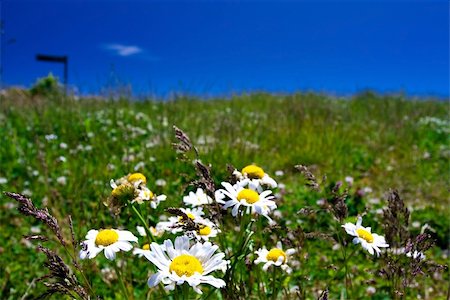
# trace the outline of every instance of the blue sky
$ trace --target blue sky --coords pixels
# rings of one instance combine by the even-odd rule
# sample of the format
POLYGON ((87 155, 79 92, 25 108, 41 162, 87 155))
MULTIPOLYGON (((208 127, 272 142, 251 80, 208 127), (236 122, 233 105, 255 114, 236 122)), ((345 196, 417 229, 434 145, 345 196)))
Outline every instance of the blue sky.
POLYGON ((279 2, 233 1, 225 2, 193 1, 165 2, 143 1, 39 1, 3 0, 1 14, 4 25, 3 46, 4 81, 8 84, 29 86, 38 78, 51 72, 62 78, 62 69, 60 65, 35 61, 35 53, 69 55, 69 83, 78 86, 82 93, 95 93, 115 80, 131 84, 135 93, 166 95, 172 90, 205 95, 218 95, 259 90, 278 92, 315 91, 346 95, 370 88, 380 92, 405 92, 409 95, 426 95, 449 96, 449 3, 445 1, 293 1, 279 2))

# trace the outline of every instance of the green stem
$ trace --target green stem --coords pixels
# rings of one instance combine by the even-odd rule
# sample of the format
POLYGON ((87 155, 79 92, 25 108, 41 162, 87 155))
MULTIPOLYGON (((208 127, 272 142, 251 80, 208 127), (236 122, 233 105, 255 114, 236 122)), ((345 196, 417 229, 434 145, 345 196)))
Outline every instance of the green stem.
POLYGON ((272 300, 276 300, 277 298, 278 290, 277 292, 276 278, 277 272, 277 268, 274 264, 274 266, 272 266, 273 270, 272 279, 272 300))
POLYGON ((155 242, 155 240, 149 228, 147 223, 143 217, 137 209, 133 204, 130 204, 134 213, 135 213, 143 225, 146 232, 149 243, 150 244, 151 242, 155 242))
POLYGON ((117 276, 118 277, 121 284, 122 291, 124 296, 126 300, 130 299, 128 293, 126 286, 124 282, 122 274, 119 269, 116 263, 113 264, 113 265, 116 272, 117 276))
POLYGON ((226 282, 231 284, 230 285, 234 284, 236 266, 240 260, 241 260, 248 254, 247 252, 251 237, 255 233, 251 229, 252 225, 254 221, 250 220, 246 227, 242 227, 239 235, 238 242, 240 242, 240 246, 238 243, 238 251, 230 256, 231 265, 228 269, 224 277, 226 282), (241 233, 246 232, 247 235, 241 233))
MULTIPOLYGON (((87 285, 91 293, 92 297, 96 296, 95 295, 95 292, 94 292, 92 287, 85 275, 83 271, 79 265, 75 258, 70 252, 67 248, 66 245, 63 245, 63 247, 66 253, 71 259, 75 267, 79 272, 87 285)), ((75 250, 75 245, 73 247, 75 250)))
POLYGON ((188 300, 189 298, 189 287, 187 283, 183 283, 182 288, 182 296, 184 300, 188 300))
MULTIPOLYGON (((256 279, 258 293, 259 299, 267 299, 267 296, 264 290, 264 288, 262 289, 260 289, 260 283, 263 282, 261 276, 261 272, 259 267, 256 268, 257 281, 256 279)), ((264 286, 265 288, 265 285, 264 286)))

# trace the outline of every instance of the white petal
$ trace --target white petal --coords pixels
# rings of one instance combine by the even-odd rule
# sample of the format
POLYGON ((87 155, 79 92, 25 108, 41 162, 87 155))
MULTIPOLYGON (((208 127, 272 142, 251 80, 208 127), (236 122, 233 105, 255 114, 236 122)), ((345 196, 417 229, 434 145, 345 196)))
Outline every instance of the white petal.
POLYGON ((117 187, 117 185, 113 179, 110 180, 110 185, 112 189, 118 188, 117 187))
POLYGON ((144 227, 142 226, 136 226, 136 228, 140 236, 146 236, 146 232, 144 227))
POLYGON ((176 236, 175 243, 175 250, 189 250, 189 238, 186 236, 181 236, 177 237, 176 236))
POLYGON ((221 288, 226 286, 226 284, 224 280, 216 278, 212 276, 202 276, 201 281, 202 283, 206 283, 211 285, 215 287, 216 288, 221 288))
POLYGON ((87 233, 85 238, 89 240, 92 239, 96 240, 95 239, 99 231, 94 229, 90 230, 89 229, 88 233, 87 233))
POLYGON ((356 231, 356 227, 355 224, 349 223, 347 223, 343 225, 342 226, 349 235, 357 236, 355 232, 356 231))
POLYGON ((260 198, 265 198, 271 194, 272 194, 272 191, 270 190, 265 190, 267 191, 263 191, 260 195, 260 198))
POLYGON ((116 255, 112 248, 108 246, 104 248, 105 257, 110 260, 114 260, 116 255))
POLYGON ((113 244, 119 249, 123 251, 130 251, 133 247, 129 242, 123 241, 119 241, 113 244))
POLYGON ((362 217, 360 216, 358 216, 356 226, 357 228, 361 227, 362 221, 362 217))
POLYGON ((292 248, 289 249, 285 251, 285 252, 287 256, 289 256, 295 253, 296 253, 296 249, 292 248))
POLYGON ((126 241, 137 242, 138 240, 138 239, 134 234, 129 231, 123 230, 116 230, 119 236, 119 240, 122 241, 126 241))
POLYGON ((149 287, 153 287, 159 284, 159 283, 164 275, 165 274, 161 272, 157 272, 157 273, 152 275, 148 280, 148 283, 149 287))
POLYGON ((233 207, 232 212, 232 216, 234 217, 238 214, 239 206, 240 208, 240 203, 238 203, 233 207))

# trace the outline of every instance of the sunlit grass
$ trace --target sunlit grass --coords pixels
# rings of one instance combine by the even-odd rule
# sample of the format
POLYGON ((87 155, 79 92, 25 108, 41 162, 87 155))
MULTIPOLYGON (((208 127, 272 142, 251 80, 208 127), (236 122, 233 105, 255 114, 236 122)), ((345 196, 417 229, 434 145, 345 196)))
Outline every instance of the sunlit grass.
MULTIPOLYGON (((363 197, 363 204, 350 204, 351 216, 367 211, 375 219, 379 218, 378 209, 385 206, 384 193, 390 188, 398 189, 407 203, 413 210, 412 221, 419 222, 412 227, 417 233, 426 222, 435 229, 439 248, 446 249, 449 235, 447 192, 448 188, 449 128, 446 103, 430 101, 411 101, 393 97, 376 97, 369 94, 353 99, 332 99, 317 95, 303 95, 281 96, 258 94, 237 97, 227 100, 202 101, 195 99, 180 99, 168 102, 142 102, 41 99, 35 103, 14 104, 12 99, 2 99, 0 115, 2 146, 0 150, 0 177, 6 179, 0 186, 2 190, 29 194, 37 205, 48 207, 53 215, 63 222, 69 213, 75 221, 75 234, 81 240, 90 228, 111 225, 111 216, 103 204, 110 193, 109 180, 137 171, 147 174, 148 185, 154 192, 167 195, 172 202, 163 203, 162 208, 180 204, 188 182, 195 174, 190 165, 179 161, 173 148, 173 123, 186 131, 198 149, 203 162, 212 165, 212 173, 217 185, 228 176, 227 163, 239 168, 254 162, 273 174, 280 169, 284 173, 275 178, 286 186, 282 203, 279 207, 285 218, 295 224, 299 218, 296 212, 306 206, 316 206, 319 199, 304 187, 302 178, 294 168, 296 164, 308 165, 318 177, 326 174, 330 184, 350 176, 354 179, 351 192, 371 188, 363 197), (164 179, 167 185, 156 186, 157 179, 164 179), (430 116, 442 122, 427 121, 430 116)), ((9 224, 1 230, 2 248, 1 277, 6 279, 1 287, 4 297, 13 299, 23 296, 30 282, 44 272, 32 261, 42 263, 43 259, 21 237, 29 232, 29 226, 35 226, 35 231, 44 230, 39 224, 20 218, 11 201, 2 195, 2 224, 9 224), (18 271, 27 267, 27 272, 18 271)), ((315 269, 316 273, 304 274, 299 269, 297 275, 305 277, 304 288, 318 292, 330 277, 335 275, 332 269, 325 269, 336 260, 320 253, 330 251, 327 244, 319 242, 311 246, 307 244, 302 254, 309 256, 300 269, 315 269)), ((109 283, 94 275, 108 264, 101 260, 98 264, 87 264, 94 272, 89 276, 101 295, 120 298, 120 289, 113 289, 117 282, 109 283)), ((145 266, 140 267, 143 278, 128 273, 129 280, 137 287, 136 298, 140 300, 147 292, 145 266)), ((435 260, 444 262, 441 251, 434 250, 435 260)), ((27 292, 36 296, 43 287, 39 285, 27 292)), ((315 225, 324 230, 331 225, 324 221, 315 225)), ((357 267, 361 273, 372 265, 373 261, 368 261, 366 266, 357 267)), ((338 296, 343 286, 339 285, 330 290, 338 296)), ((377 229, 383 229, 374 220, 372 226, 377 229)), ((360 287, 356 292, 362 295, 365 287, 360 287)), ((433 282, 427 282, 422 288, 433 286, 433 282)))

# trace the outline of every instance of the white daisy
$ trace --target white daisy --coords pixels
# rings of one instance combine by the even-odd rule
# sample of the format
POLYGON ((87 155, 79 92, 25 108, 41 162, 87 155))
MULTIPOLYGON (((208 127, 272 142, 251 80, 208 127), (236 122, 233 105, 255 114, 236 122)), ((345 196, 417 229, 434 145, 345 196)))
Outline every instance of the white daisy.
POLYGON ((202 293, 198 285, 204 283, 209 284, 217 288, 223 288, 226 284, 224 281, 208 274, 217 270, 226 271, 229 262, 224 259, 225 253, 214 253, 218 249, 218 245, 213 245, 209 242, 202 243, 198 242, 191 246, 188 237, 184 236, 175 238, 175 245, 169 240, 165 240, 163 245, 159 245, 155 243, 150 244, 150 252, 143 255, 159 269, 157 273, 152 275, 148 280, 148 284, 151 288, 162 282, 165 286, 165 290, 174 290, 176 285, 180 285, 186 282, 198 293, 202 293))
MULTIPOLYGON (((165 232, 163 231, 158 231, 155 227, 151 226, 149 228, 152 235, 158 237, 163 236, 161 235, 165 232)), ((142 226, 136 226, 136 228, 140 236, 144 237, 148 235, 147 234, 144 227, 142 226)))
POLYGON ((165 201, 167 198, 167 196, 163 194, 159 195, 155 195, 151 190, 144 186, 145 187, 140 187, 138 190, 138 197, 135 198, 131 203, 138 202, 136 203, 141 204, 145 201, 150 201, 150 207, 154 209, 158 206, 161 201, 165 201))
POLYGON ((146 185, 147 181, 146 177, 141 173, 133 173, 126 176, 124 176, 116 180, 111 179, 110 184, 113 189, 114 189, 123 184, 132 184, 136 189, 141 185, 146 185))
MULTIPOLYGON (((181 216, 172 216, 166 221, 162 221, 156 224, 156 231, 168 231, 174 234, 178 233, 183 231, 183 220, 181 216)), ((203 218, 204 214, 202 206, 195 208, 180 208, 180 210, 186 214, 192 221, 197 222, 203 222, 206 220, 203 218)))
POLYGON ((415 250, 414 251, 410 251, 406 253, 406 256, 411 258, 420 260, 424 260, 426 257, 423 252, 422 252, 415 250))
POLYGON ((362 217, 358 216, 356 224, 348 223, 342 226, 346 231, 350 235, 355 236, 352 243, 356 244, 361 243, 361 246, 365 249, 373 256, 375 251, 378 257, 381 252, 380 247, 390 247, 386 242, 384 237, 374 233, 371 233, 371 227, 365 227, 361 226, 362 222, 362 217))
POLYGON ((141 173, 133 173, 116 180, 111 179, 110 185, 113 190, 112 195, 119 198, 124 194, 130 194, 131 202, 141 204, 145 201, 150 201, 150 206, 154 209, 158 206, 161 201, 165 201, 167 199, 166 195, 156 195, 146 186, 147 180, 145 176, 141 173), (134 191, 130 190, 134 187, 134 191))
POLYGON ((249 213, 249 211, 253 214, 258 214, 262 215, 267 218, 272 222, 272 219, 267 215, 277 207, 276 203, 272 200, 274 197, 269 190, 264 191, 260 194, 256 191, 252 189, 242 187, 238 185, 233 186, 229 183, 225 182, 222 182, 222 186, 226 188, 221 190, 220 190, 222 194, 229 198, 222 207, 225 209, 232 207, 232 215, 235 216, 237 215, 240 207, 244 206, 247 208, 245 212, 249 213))
POLYGON ((127 176, 127 181, 133 184, 137 184, 138 186, 141 184, 146 185, 147 181, 146 177, 141 173, 132 173, 127 176))
POLYGON ((203 240, 208 242, 209 238, 213 238, 217 236, 217 234, 221 232, 213 222, 207 219, 205 219, 197 223, 198 225, 198 230, 194 231, 192 231, 193 236, 198 240, 203 240))
POLYGON ((215 199, 217 203, 221 204, 225 204, 225 201, 224 200, 226 197, 223 193, 222 191, 224 190, 220 189, 215 191, 215 199))
POLYGON ((265 173, 263 169, 257 166, 252 164, 245 167, 240 172, 237 170, 234 171, 233 174, 240 182, 241 180, 241 186, 249 185, 250 188, 256 190, 261 193, 264 187, 274 188, 278 187, 276 181, 267 174, 265 173))
POLYGON ((137 256, 140 257, 144 256, 145 254, 150 252, 150 246, 149 244, 145 244, 141 247, 143 248, 134 248, 132 253, 137 256))
POLYGON ((264 263, 263 270, 266 271, 272 265, 280 267, 289 274, 292 272, 291 266, 290 268, 287 263, 290 256, 296 252, 295 249, 291 248, 283 251, 281 242, 277 242, 276 248, 274 248, 267 250, 265 246, 264 246, 255 252, 259 257, 254 261, 255 264, 264 263))
POLYGON ((130 251, 133 247, 130 242, 136 242, 139 240, 131 232, 123 230, 112 229, 108 229, 98 230, 93 229, 88 232, 86 236, 86 240, 82 244, 82 249, 79 253, 80 260, 87 258, 92 259, 99 253, 103 250, 106 258, 110 260, 115 260, 116 252, 123 251, 130 251))
POLYGON ((191 191, 188 196, 183 196, 183 201, 186 205, 190 205, 194 207, 212 203, 214 201, 200 188, 198 188, 196 192, 197 193, 195 193, 191 191))

